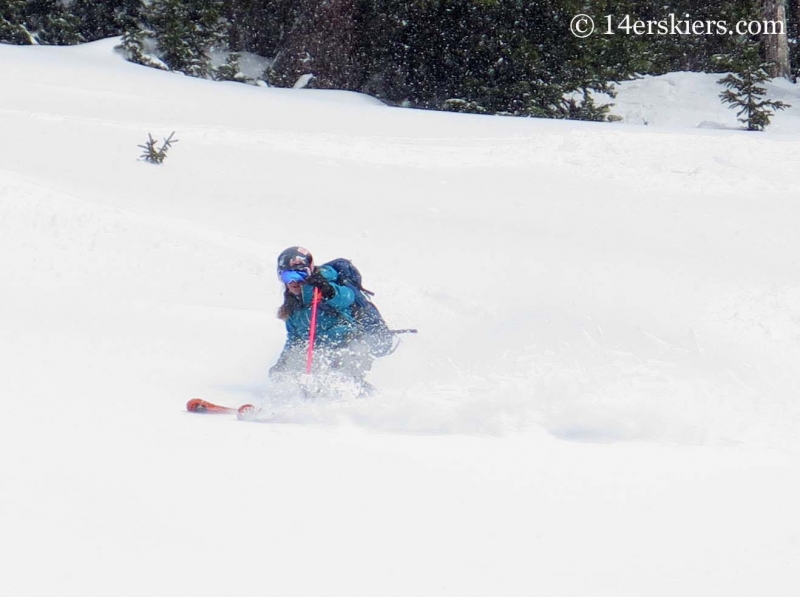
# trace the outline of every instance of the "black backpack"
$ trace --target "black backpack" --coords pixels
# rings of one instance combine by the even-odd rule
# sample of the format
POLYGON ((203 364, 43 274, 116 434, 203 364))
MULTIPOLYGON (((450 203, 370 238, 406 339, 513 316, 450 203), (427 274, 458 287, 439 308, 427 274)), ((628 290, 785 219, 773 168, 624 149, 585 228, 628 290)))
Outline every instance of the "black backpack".
MULTIPOLYGON (((335 270, 338 275, 336 284, 350 288, 355 293, 355 301, 351 308, 353 317, 357 326, 357 337, 365 342, 369 347, 371 354, 376 357, 381 357, 392 353, 396 347, 394 340, 395 332, 389 329, 377 307, 370 298, 374 293, 362 287, 362 275, 350 259, 338 258, 323 264, 335 270)), ((406 332, 411 330, 401 330, 406 332)))

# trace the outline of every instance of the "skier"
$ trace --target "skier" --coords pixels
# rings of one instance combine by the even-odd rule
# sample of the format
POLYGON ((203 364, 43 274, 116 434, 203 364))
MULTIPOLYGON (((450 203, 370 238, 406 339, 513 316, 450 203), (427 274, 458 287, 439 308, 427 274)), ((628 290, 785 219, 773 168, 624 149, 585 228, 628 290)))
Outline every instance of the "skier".
POLYGON ((367 393, 373 389, 364 379, 372 364, 372 357, 368 346, 358 337, 356 323, 350 310, 356 298, 353 289, 336 283, 338 272, 329 265, 315 266, 311 253, 305 247, 291 246, 279 254, 277 262, 277 275, 284 285, 284 300, 278 311, 278 318, 285 322, 287 334, 286 342, 278 361, 269 371, 270 378, 277 381, 305 372, 311 324, 314 289, 318 289, 320 297, 316 318, 316 331, 313 356, 315 370, 335 370, 354 380, 367 393))

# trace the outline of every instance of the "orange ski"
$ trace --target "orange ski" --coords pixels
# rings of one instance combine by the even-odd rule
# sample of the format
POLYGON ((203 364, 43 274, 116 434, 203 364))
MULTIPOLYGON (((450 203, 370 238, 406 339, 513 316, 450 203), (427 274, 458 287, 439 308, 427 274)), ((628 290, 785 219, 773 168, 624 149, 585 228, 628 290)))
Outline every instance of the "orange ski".
POLYGON ((189 412, 205 414, 236 414, 238 419, 243 420, 254 420, 260 409, 251 404, 245 404, 237 408, 219 405, 200 399, 196 398, 188 401, 186 407, 189 412))
POLYGON ((237 413, 238 409, 236 408, 228 407, 215 404, 201 399, 196 398, 188 401, 186 407, 189 412, 209 414, 230 414, 237 413))

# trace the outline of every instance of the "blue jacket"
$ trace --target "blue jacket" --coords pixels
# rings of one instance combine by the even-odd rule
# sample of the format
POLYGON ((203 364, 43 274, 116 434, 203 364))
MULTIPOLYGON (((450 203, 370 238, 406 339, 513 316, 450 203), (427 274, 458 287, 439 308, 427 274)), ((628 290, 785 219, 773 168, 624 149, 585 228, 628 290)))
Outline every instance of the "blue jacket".
MULTIPOLYGON (((329 299, 320 299, 317 312, 317 321, 315 345, 324 347, 337 348, 345 345, 350 339, 356 328, 350 308, 355 299, 354 292, 350 289, 335 283, 338 275, 334 269, 328 266, 322 266, 318 269, 336 291, 335 296, 329 299)), ((309 339, 313 293, 314 288, 309 285, 303 285, 301 293, 302 308, 296 310, 286 321, 287 337, 286 348, 293 344, 307 343, 309 339)))

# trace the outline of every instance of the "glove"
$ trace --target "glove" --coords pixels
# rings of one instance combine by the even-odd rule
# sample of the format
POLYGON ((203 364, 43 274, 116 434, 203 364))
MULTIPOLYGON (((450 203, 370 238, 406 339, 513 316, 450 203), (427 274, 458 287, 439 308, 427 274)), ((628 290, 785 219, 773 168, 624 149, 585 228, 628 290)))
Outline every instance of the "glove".
POLYGON ((310 285, 319 289, 321 294, 324 299, 332 299, 336 294, 336 290, 327 279, 323 276, 321 272, 316 271, 306 279, 305 283, 310 285))

